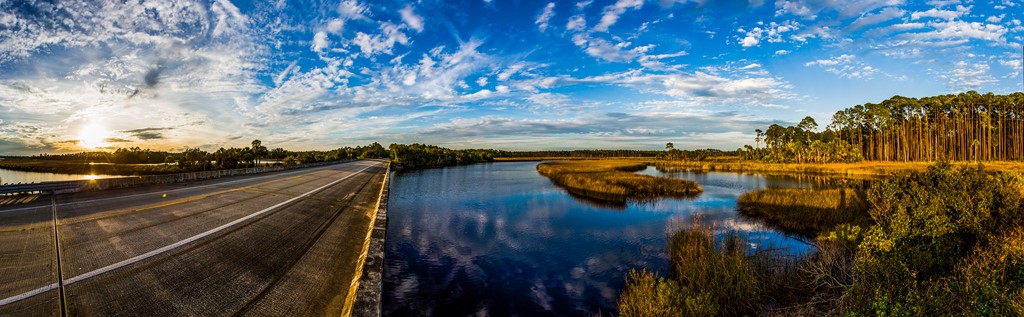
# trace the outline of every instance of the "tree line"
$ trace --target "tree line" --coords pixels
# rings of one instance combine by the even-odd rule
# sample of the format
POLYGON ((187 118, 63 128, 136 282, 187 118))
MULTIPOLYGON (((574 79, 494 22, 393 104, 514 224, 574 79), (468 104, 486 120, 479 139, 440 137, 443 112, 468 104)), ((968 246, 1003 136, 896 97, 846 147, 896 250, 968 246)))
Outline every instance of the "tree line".
POLYGON ((660 152, 656 155, 656 159, 671 160, 694 161, 704 161, 710 157, 729 156, 735 156, 737 153, 708 148, 709 149, 685 150, 680 150, 675 148, 673 143, 670 142, 666 144, 666 151, 660 152))
POLYGON ((1024 93, 1018 92, 1006 95, 969 91, 962 93, 919 98, 895 96, 878 103, 868 103, 840 110, 833 115, 832 122, 821 132, 816 132, 817 126, 812 117, 807 117, 796 126, 784 127, 774 124, 765 131, 756 130, 755 146, 746 145, 740 154, 743 158, 775 163, 814 163, 853 162, 861 160, 888 161, 969 161, 1024 160, 1024 93), (760 146, 763 140, 765 147, 760 146))
POLYGON ((829 128, 837 132, 837 138, 855 145, 867 160, 897 161, 972 160, 1024 160, 1024 93, 1018 92, 1006 95, 997 95, 992 93, 980 94, 974 90, 963 93, 943 95, 918 99, 896 96, 876 104, 868 103, 837 111, 829 128))
POLYGON ((398 168, 405 169, 419 169, 461 165, 493 161, 496 151, 488 149, 471 149, 455 150, 432 145, 418 144, 391 144, 389 150, 391 162, 398 168))
POLYGON ((595 149, 591 150, 563 150, 541 151, 516 151, 494 150, 494 157, 505 158, 537 158, 541 157, 550 158, 554 158, 558 157, 565 158, 598 158, 621 157, 655 157, 663 153, 662 151, 646 150, 602 150, 595 149))
POLYGON ((848 163, 862 161, 863 157, 855 146, 839 138, 837 132, 828 127, 823 132, 816 132, 818 124, 812 117, 807 116, 796 125, 784 127, 775 123, 768 127, 767 131, 755 130, 755 146, 747 145, 737 151, 740 157, 747 160, 758 160, 769 163, 848 163), (764 147, 760 146, 763 141, 764 147))
POLYGON ((117 164, 163 164, 176 166, 183 171, 198 171, 220 169, 245 168, 267 165, 293 165, 354 159, 388 158, 388 150, 376 142, 365 146, 345 147, 324 151, 292 151, 281 148, 268 149, 259 139, 252 141, 249 147, 240 147, 220 148, 212 152, 196 148, 186 148, 180 152, 154 151, 137 147, 116 149, 111 152, 95 151, 54 155, 44 154, 31 157, 35 159, 67 162, 74 161, 112 163, 117 164))

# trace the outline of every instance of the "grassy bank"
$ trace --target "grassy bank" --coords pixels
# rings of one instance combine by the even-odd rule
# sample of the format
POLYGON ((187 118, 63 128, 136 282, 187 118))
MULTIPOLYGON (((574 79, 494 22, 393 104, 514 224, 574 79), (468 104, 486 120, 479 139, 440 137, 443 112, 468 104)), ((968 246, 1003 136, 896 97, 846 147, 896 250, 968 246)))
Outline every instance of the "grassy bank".
MULTIPOLYGON (((668 245, 672 270, 665 278, 647 272, 631 273, 619 301, 621 316, 753 315, 928 316, 1024 316, 1024 175, 1011 172, 993 172, 981 167, 959 167, 937 163, 923 171, 895 177, 874 183, 865 193, 871 224, 842 223, 816 237, 817 250, 796 260, 779 253, 746 250, 742 236, 734 233, 724 235, 698 226, 685 227, 671 236, 668 245)), ((778 204, 805 204, 815 208, 840 209, 838 204, 827 203, 828 198, 799 198, 801 193, 780 192, 757 199, 778 204)), ((836 191, 831 199, 853 199, 848 192, 836 191)))
POLYGON ((599 200, 623 202, 629 199, 649 199, 663 196, 676 197, 682 197, 695 196, 703 191, 702 187, 694 181, 635 174, 635 172, 647 168, 644 164, 633 161, 605 160, 588 160, 584 161, 563 161, 542 163, 537 165, 537 169, 540 174, 550 179, 554 183, 577 195, 599 200))
POLYGON ((850 224, 867 227, 872 224, 866 199, 866 194, 863 190, 849 189, 825 189, 821 190, 803 189, 767 189, 747 193, 740 196, 737 202, 741 215, 762 220, 769 225, 785 231, 811 237, 833 230, 837 226, 843 224, 850 224))

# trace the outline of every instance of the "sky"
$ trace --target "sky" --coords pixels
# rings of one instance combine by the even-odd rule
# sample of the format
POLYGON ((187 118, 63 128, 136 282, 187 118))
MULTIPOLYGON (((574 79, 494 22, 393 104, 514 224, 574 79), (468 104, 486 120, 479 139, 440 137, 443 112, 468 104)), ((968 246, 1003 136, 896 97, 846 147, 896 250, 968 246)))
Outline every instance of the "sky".
POLYGON ((825 128, 835 110, 897 96, 919 97, 967 91, 1008 93, 1021 90, 1024 0, 859 0, 684 0, 538 1, 516 0, 410 1, 173 1, 55 1, 0 0, 0 156, 134 147, 178 151, 186 147, 241 147, 258 138, 269 148, 320 150, 371 143, 423 143, 455 148, 489 148, 513 150, 614 149, 662 149, 668 141, 683 149, 707 148, 734 149, 753 142, 754 130, 774 123, 790 125, 809 115, 825 128))

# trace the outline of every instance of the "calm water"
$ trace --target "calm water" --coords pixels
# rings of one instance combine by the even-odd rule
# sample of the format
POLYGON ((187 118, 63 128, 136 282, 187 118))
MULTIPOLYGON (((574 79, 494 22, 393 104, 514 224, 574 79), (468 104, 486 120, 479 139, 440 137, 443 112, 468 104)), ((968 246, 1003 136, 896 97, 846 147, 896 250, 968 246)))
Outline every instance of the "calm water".
POLYGON ((694 179, 704 186, 705 192, 697 198, 684 200, 668 199, 620 206, 595 203, 571 196, 535 171, 536 162, 482 164, 395 174, 391 184, 383 298, 384 314, 390 316, 428 315, 439 316, 459 316, 476 315, 507 316, 587 315, 599 312, 615 312, 615 302, 624 283, 624 277, 631 268, 646 268, 662 272, 667 269, 666 229, 671 221, 687 221, 697 213, 720 228, 740 231, 749 235, 753 247, 783 248, 794 253, 803 253, 813 248, 804 242, 772 231, 756 222, 740 218, 735 210, 736 197, 748 191, 771 187, 810 187, 809 181, 730 173, 659 172, 651 167, 639 173, 694 179))
POLYGON ((41 173, 37 172, 28 172, 0 169, 0 184, 32 183, 50 181, 80 180, 87 179, 122 177, 114 175, 94 175, 72 174, 41 173))

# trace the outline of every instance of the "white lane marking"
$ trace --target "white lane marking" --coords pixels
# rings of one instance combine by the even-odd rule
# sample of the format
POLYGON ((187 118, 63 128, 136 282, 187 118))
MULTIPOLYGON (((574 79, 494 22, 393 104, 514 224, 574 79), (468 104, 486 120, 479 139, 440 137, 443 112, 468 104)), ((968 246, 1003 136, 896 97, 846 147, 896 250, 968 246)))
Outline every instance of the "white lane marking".
MULTIPOLYGON (((64 286, 80 281, 141 261, 203 238, 273 210, 296 200, 306 197, 354 176, 374 166, 371 165, 342 178, 293 198, 264 209, 244 217, 175 243, 101 268, 64 280, 64 286)), ((56 283, 34 290, 11 297, 0 300, 0 306, 6 305, 17 301, 31 297, 56 288, 57 284, 56 283)))
POLYGON ((48 291, 53 290, 58 288, 58 283, 54 283, 28 292, 27 292, 11 297, 1 300, 0 301, 0 306, 2 306, 25 299, 48 291))
MULTIPOLYGON (((279 174, 262 176, 244 179, 191 187, 162 191, 164 193, 176 192, 180 191, 196 189, 215 186, 231 184, 241 182, 258 180, 275 176, 284 176, 307 172, 317 171, 333 167, 334 165, 331 166, 319 167, 311 169, 305 169, 297 171, 279 174)), ((56 206, 63 206, 75 204, 85 204, 94 202, 135 197, 156 194, 155 192, 150 192, 146 193, 95 199, 91 200, 71 202, 58 204, 56 206)), ((12 212, 26 210, 45 208, 51 207, 48 205, 46 206, 26 207, 22 208, 5 210, 0 210, 0 213, 12 212)), ((358 161, 353 163, 360 163, 358 161)))

